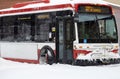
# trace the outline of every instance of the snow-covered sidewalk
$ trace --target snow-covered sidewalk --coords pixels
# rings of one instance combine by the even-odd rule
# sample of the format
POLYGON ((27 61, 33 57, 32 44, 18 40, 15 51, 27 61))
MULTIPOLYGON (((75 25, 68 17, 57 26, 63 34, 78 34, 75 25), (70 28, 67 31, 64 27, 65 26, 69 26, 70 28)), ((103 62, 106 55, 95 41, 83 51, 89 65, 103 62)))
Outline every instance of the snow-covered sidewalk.
POLYGON ((0 79, 120 79, 120 64, 115 65, 103 66, 90 66, 86 67, 80 66, 75 66, 59 64, 47 65, 32 64, 22 63, 14 62, 2 59, 1 57, 0 60, 0 79))

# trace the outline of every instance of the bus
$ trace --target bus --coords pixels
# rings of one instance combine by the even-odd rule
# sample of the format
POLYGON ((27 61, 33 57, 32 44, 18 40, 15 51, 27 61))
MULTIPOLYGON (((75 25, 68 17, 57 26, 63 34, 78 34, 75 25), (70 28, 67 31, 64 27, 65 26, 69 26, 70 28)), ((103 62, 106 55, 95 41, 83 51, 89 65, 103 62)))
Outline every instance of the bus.
POLYGON ((22 3, 18 3, 14 5, 10 8, 0 10, 0 57, 9 60, 22 62, 46 64, 61 63, 66 64, 70 64, 83 66, 98 65, 102 65, 115 64, 120 63, 119 48, 118 38, 117 27, 113 12, 111 7, 100 0, 96 1, 94 0, 90 2, 86 0, 56 0, 58 1, 52 0, 38 0, 34 1, 24 2, 22 3))

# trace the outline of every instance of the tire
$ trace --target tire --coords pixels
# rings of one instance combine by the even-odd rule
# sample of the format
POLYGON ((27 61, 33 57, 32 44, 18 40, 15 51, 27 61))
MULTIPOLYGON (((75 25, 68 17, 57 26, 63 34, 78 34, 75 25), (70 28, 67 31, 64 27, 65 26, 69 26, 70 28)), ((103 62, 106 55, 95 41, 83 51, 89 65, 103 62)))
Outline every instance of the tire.
POLYGON ((48 46, 44 46, 41 50, 40 54, 40 58, 39 61, 40 59, 40 64, 48 64, 53 65, 51 64, 55 63, 55 56, 54 52, 52 48, 48 46))

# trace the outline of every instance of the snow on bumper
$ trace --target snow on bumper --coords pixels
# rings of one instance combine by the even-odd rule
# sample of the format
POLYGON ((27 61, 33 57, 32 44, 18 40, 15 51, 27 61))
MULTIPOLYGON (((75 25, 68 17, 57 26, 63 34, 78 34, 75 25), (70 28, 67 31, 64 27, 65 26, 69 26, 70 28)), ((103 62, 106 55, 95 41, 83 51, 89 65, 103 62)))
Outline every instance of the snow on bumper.
POLYGON ((103 65, 116 64, 120 63, 120 57, 118 53, 115 53, 104 49, 100 50, 97 49, 93 51, 88 54, 85 55, 81 54, 78 55, 74 63, 74 65, 87 66, 99 65, 103 65))
POLYGON ((105 49, 98 49, 94 50, 89 53, 85 55, 83 54, 79 54, 76 59, 86 59, 90 60, 97 59, 105 59, 116 58, 120 58, 120 55, 119 54, 112 51, 109 51, 105 49))

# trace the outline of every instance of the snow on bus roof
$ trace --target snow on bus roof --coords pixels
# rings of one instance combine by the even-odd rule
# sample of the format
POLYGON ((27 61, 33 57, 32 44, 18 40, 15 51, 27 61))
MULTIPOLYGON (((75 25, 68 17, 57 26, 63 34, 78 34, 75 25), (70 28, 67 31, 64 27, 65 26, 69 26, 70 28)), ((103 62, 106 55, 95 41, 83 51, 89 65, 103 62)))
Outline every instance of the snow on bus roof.
POLYGON ((49 5, 53 5, 62 4, 66 4, 71 3, 69 4, 80 3, 86 3, 99 4, 104 4, 104 1, 100 0, 89 0, 91 1, 85 0, 50 0, 50 3, 44 3, 32 4, 25 6, 22 8, 35 7, 44 6, 49 5))
MULTIPOLYGON (((2 10, 0 10, 0 11, 7 11, 7 10, 17 10, 17 9, 24 9, 24 8, 34 8, 34 7, 48 6, 48 5, 50 6, 50 5, 58 5, 58 4, 69 4, 70 3, 70 4, 75 4, 75 3, 86 3, 86 4, 106 4, 106 2, 104 2, 103 0, 90 0, 89 2, 88 0, 49 0, 49 2, 40 2, 40 3, 33 3, 33 4, 28 4, 20 7, 15 8, 14 6, 16 6, 17 4, 13 5, 13 7, 10 8, 7 8, 7 9, 2 9, 2 10)), ((41 0, 36 0, 36 1, 41 1, 41 0)), ((42 1, 46 1, 46 0, 42 0, 42 1)), ((48 0, 47 0, 48 1, 48 0)), ((19 4, 19 3, 18 3, 19 4)), ((20 4, 21 4, 21 3, 20 4)))

